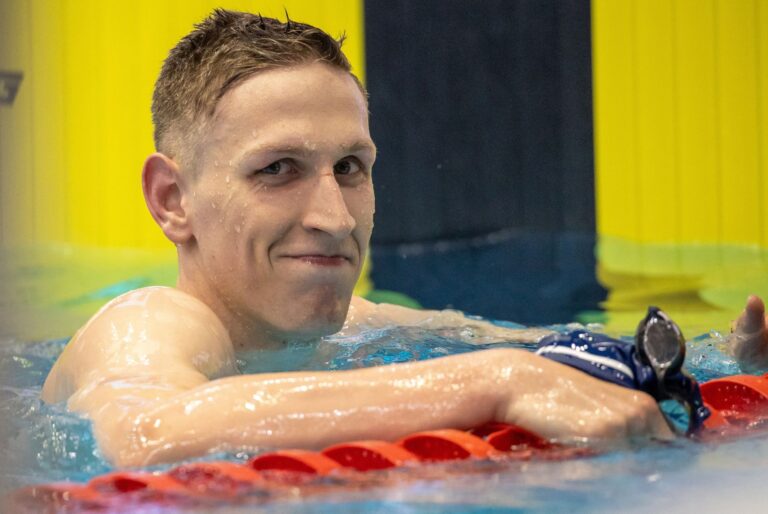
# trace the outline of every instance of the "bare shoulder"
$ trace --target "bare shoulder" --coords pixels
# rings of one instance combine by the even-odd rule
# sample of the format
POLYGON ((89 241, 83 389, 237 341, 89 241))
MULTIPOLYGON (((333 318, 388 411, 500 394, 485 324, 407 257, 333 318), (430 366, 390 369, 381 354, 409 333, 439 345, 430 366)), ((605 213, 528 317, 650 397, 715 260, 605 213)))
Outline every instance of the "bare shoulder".
POLYGON ((64 400, 87 383, 101 380, 109 376, 149 374, 176 367, 191 367, 206 377, 211 378, 233 373, 235 369, 234 349, 225 328, 211 309, 193 296, 171 287, 148 287, 125 293, 106 304, 75 334, 55 364, 45 383, 42 394, 45 401, 54 402, 64 400))
POLYGON ((420 323, 425 319, 436 314, 438 311, 429 311, 410 308, 392 304, 382 303, 378 304, 354 295, 351 302, 346 325, 348 328, 357 327, 375 327, 395 325, 415 325, 420 323))
POLYGON ((462 312, 454 310, 441 310, 417 309, 391 304, 376 304, 362 298, 354 297, 351 304, 344 330, 348 334, 354 333, 355 329, 366 328, 375 328, 395 325, 406 326, 417 326, 427 329, 462 328, 469 329, 473 339, 471 342, 484 343, 511 341, 534 343, 551 334, 552 330, 541 328, 509 328, 496 325, 490 322, 472 317, 466 317, 462 312))
POLYGON ((377 304, 359 297, 353 297, 347 321, 351 324, 355 323, 367 326, 388 326, 392 325, 413 326, 422 326, 426 328, 438 328, 470 325, 476 321, 466 317, 462 312, 448 309, 444 310, 418 309, 393 304, 381 303, 377 304))

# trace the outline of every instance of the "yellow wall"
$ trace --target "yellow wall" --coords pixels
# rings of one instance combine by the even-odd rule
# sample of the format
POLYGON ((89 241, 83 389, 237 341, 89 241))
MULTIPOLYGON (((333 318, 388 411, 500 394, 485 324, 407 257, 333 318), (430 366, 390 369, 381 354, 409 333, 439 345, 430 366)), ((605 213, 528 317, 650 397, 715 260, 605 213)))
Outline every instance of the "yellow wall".
POLYGON ((601 306, 608 312, 606 328, 624 334, 632 330, 641 312, 649 303, 662 306, 684 325, 704 332, 714 327, 724 329, 742 307, 748 293, 768 294, 768 0, 592 0, 593 66, 598 279, 608 290, 608 298, 601 306))
POLYGON ((169 246, 145 209, 141 193, 140 172, 143 160, 153 149, 150 107, 153 84, 168 49, 215 7, 255 11, 284 19, 284 3, 291 18, 316 24, 335 36, 346 30, 348 37, 344 48, 357 74, 363 78, 363 23, 362 0, 268 0, 264 1, 198 0, 138 0, 130 2, 111 0, 3 0, 0 4, 0 70, 21 70, 25 75, 14 105, 0 107, 0 243, 7 245, 47 243, 53 242, 104 247, 164 248, 169 246))
POLYGON ((596 207, 599 235, 641 243, 702 243, 760 245, 768 248, 768 2, 764 0, 592 0, 593 64, 595 109, 596 207))

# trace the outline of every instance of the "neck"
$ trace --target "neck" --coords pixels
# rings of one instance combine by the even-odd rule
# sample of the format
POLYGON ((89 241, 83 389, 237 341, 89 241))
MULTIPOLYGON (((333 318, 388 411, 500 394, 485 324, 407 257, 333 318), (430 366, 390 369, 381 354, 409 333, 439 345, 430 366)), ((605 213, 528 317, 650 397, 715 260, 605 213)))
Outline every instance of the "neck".
MULTIPOLYGON (((275 349, 283 347, 288 342, 312 341, 339 330, 342 326, 336 319, 340 308, 332 310, 333 319, 327 312, 320 312, 329 305, 327 301, 318 308, 316 298, 309 298, 310 305, 304 305, 299 298, 294 310, 299 313, 292 318, 288 318, 286 324, 281 327, 272 323, 270 319, 261 317, 235 298, 229 298, 196 258, 197 256, 188 252, 186 248, 179 248, 179 273, 177 288, 205 303, 218 318, 226 329, 236 351, 260 349, 275 349)), ((344 300, 334 297, 333 300, 341 305, 344 300)), ((349 303, 348 298, 344 307, 344 317, 349 303)))
POLYGON ((239 311, 231 306, 212 290, 209 284, 189 279, 189 274, 185 273, 183 267, 179 265, 179 275, 176 288, 196 298, 208 306, 221 322, 226 329, 235 350, 240 351, 259 349, 271 349, 283 347, 288 337, 250 318, 244 313, 239 311))

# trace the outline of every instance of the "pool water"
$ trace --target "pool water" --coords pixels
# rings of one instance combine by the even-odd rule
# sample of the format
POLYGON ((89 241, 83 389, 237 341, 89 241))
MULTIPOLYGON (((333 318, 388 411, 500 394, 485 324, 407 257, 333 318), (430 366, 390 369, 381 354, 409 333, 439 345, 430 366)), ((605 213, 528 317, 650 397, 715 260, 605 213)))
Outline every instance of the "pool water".
MULTIPOLYGON (((604 512, 645 512, 662 509, 678 512, 708 512, 762 506, 762 493, 768 474, 768 437, 757 433, 745 439, 703 444, 681 439, 669 444, 648 446, 567 461, 490 462, 472 461, 407 467, 379 474, 372 484, 363 488, 336 484, 302 502, 301 492, 290 502, 261 504, 260 509, 272 512, 604 512)), ((46 406, 38 398, 45 376, 66 343, 65 338, 38 342, 0 341, 0 471, 0 481, 4 492, 29 484, 65 480, 82 482, 111 468, 102 460, 87 421, 66 411, 63 405, 46 406)), ((354 336, 331 336, 315 344, 288 345, 285 349, 255 352, 243 356, 239 366, 244 373, 296 370, 347 369, 426 359, 483 349, 496 344, 476 344, 473 333, 459 329, 433 331, 415 328, 394 327, 363 332, 354 336)), ((686 365, 700 381, 740 372, 732 359, 722 352, 723 336, 713 332, 690 340, 686 365)), ((246 460, 246 454, 215 454, 206 459, 246 460)), ((221 505, 221 512, 250 512, 252 506, 221 505)), ((504 341, 503 345, 530 349, 530 345, 504 341)), ((554 326, 558 331, 574 327, 554 326)))

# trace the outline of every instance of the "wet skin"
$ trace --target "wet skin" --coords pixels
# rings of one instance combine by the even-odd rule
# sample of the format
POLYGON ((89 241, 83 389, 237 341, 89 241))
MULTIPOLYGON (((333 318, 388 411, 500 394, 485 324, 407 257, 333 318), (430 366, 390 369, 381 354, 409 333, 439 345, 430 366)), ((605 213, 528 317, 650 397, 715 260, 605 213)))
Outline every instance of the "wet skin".
POLYGON ((751 295, 748 299, 744 310, 740 317, 734 322, 729 340, 731 350, 742 369, 753 372, 768 370, 768 317, 766 317, 764 302, 759 296, 751 295))
POLYGON ((648 395, 606 383, 523 350, 497 349, 413 363, 339 372, 239 375, 234 361, 237 350, 277 345, 286 340, 309 339, 344 329, 397 324, 436 327, 469 325, 495 338, 536 341, 543 331, 513 331, 470 320, 452 312, 421 311, 371 303, 351 296, 373 228, 374 198, 370 172, 376 154, 368 130, 367 105, 350 75, 318 63, 259 72, 224 95, 185 166, 158 152, 147 159, 143 175, 144 192, 150 212, 167 237, 178 246, 180 276, 177 288, 144 288, 125 294, 104 307, 73 337, 46 380, 42 395, 47 402, 67 401, 69 408, 91 417, 102 454, 117 466, 147 465, 201 455, 212 450, 285 446, 318 448, 349 439, 393 439, 418 430, 453 427, 466 428, 493 420, 512 422, 559 441, 611 446, 636 438, 672 436, 654 401, 648 395))
POLYGON ((289 337, 309 339, 337 331, 344 323, 353 288, 367 250, 373 226, 374 198, 371 172, 377 152, 369 134, 366 102, 352 77, 320 63, 271 71, 249 79, 222 97, 204 140, 197 146, 195 168, 177 173, 187 232, 172 239, 179 245, 180 271, 179 288, 208 304, 228 328, 237 347, 280 343, 289 337))

